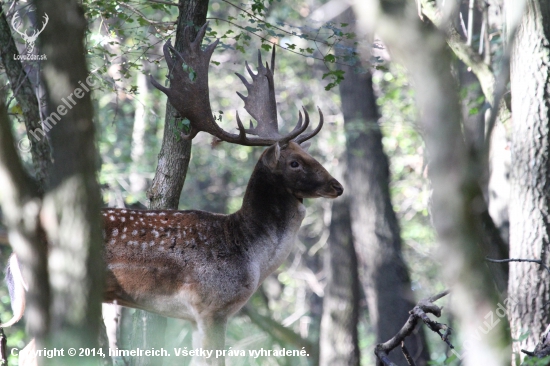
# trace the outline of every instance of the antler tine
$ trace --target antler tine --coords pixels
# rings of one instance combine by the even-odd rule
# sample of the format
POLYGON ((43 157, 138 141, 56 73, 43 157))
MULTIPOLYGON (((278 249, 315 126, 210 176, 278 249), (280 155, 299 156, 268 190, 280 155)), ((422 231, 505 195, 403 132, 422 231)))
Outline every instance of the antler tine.
POLYGON ((306 130, 309 125, 310 119, 309 120, 309 115, 304 106, 303 108, 305 119, 303 126, 302 123, 302 115, 300 111, 299 114, 299 119, 297 124, 295 128, 286 136, 282 138, 279 142, 280 145, 284 145, 288 143, 289 141, 293 140, 306 130))
POLYGON ((245 61, 245 66, 249 74, 253 79, 254 81, 254 78, 259 74, 254 74, 249 65, 247 61, 245 61))
MULTIPOLYGON (((298 136, 294 141, 299 144, 300 144, 310 139, 319 133, 324 123, 324 117, 322 112, 319 107, 317 107, 320 116, 320 120, 319 124, 315 130, 308 134, 306 134, 302 136, 298 136)), ((307 113, 306 111, 306 115, 307 117, 307 113)))
POLYGON ((267 67, 264 67, 262 59, 261 52, 262 51, 258 50, 258 71, 260 72, 265 70, 272 71, 270 70, 268 64, 267 67))
MULTIPOLYGON (((251 85, 246 79, 244 76, 238 73, 235 73, 239 78, 248 90, 250 89, 251 85)), ((246 97, 239 92, 235 92, 241 97, 242 100, 246 102, 246 97)))
POLYGON ((168 67, 169 73, 171 72, 174 66, 174 62, 171 56, 170 51, 172 49, 173 49, 170 38, 164 45, 163 48, 163 52, 165 59, 165 61, 168 67))
POLYGON ((194 41, 191 42, 191 46, 195 48, 195 50, 199 50, 205 35, 207 29, 209 24, 208 20, 200 29, 198 32, 196 37, 194 41))
MULTIPOLYGON (((273 75, 274 75, 275 67, 275 50, 276 48, 274 44, 272 48, 273 48, 271 62, 271 70, 270 70, 273 75)), ((270 68, 267 65, 267 61, 266 64, 267 68, 270 68)))

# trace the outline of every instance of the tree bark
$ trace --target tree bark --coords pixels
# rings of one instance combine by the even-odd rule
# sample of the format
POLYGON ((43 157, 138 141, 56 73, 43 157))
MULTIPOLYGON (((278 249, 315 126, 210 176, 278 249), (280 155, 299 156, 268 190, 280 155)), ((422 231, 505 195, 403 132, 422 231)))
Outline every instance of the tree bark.
POLYGON ((328 276, 323 299, 323 314, 321 323, 320 342, 319 348, 320 354, 319 366, 344 365, 355 366, 360 364, 360 356, 357 325, 359 321, 359 288, 358 267, 353 238, 351 234, 351 220, 349 210, 349 200, 347 195, 333 202, 329 238, 327 242, 328 246, 325 250, 325 261, 324 270, 328 276))
MULTIPOLYGON (((52 300, 51 307, 51 328, 48 340, 49 348, 83 348, 98 347, 98 323, 100 318, 104 267, 102 258, 101 218, 100 213, 101 197, 96 178, 98 157, 95 144, 95 131, 93 121, 93 109, 89 89, 93 89, 93 79, 89 77, 86 65, 86 49, 83 42, 87 25, 82 8, 77 0, 36 0, 38 14, 48 14, 50 21, 41 34, 42 50, 48 59, 43 64, 43 76, 48 112, 59 114, 60 120, 50 128, 54 162, 52 170, 50 187, 45 196, 40 218, 50 244, 48 256, 52 300), (89 87, 83 88, 85 82, 89 87)), ((55 358, 55 365, 74 364, 84 365, 96 364, 96 360, 86 357, 70 358, 55 358)))
MULTIPOLYGON (((179 132, 176 126, 180 118, 176 117, 177 113, 173 106, 167 100, 163 141, 159 155, 158 164, 153 183, 147 194, 150 201, 149 209, 177 209, 181 193, 186 176, 191 153, 191 141, 183 141, 179 136, 179 132)), ((167 321, 165 317, 140 310, 136 310, 134 318, 131 347, 133 349, 142 348, 161 348, 164 344, 164 335, 167 321)), ((209 0, 179 0, 179 14, 176 32, 175 49, 180 52, 183 50, 184 31, 185 27, 192 23, 195 27, 194 31, 190 32, 190 37, 195 38, 198 30, 206 21, 209 0)), ((139 366, 144 365, 159 364, 159 359, 152 357, 134 357, 131 365, 139 366)))
POLYGON ((19 57, 19 53, 11 33, 11 29, 4 11, 0 5, 0 59, 6 71, 11 88, 17 102, 21 108, 27 132, 35 173, 35 178, 38 183, 40 193, 45 192, 48 179, 49 170, 51 166, 51 149, 41 122, 39 104, 33 86, 20 60, 15 58, 19 57))
MULTIPOLYGON (((511 72, 512 109, 513 113, 511 192, 510 211, 510 258, 541 259, 546 265, 550 265, 550 259, 548 255, 550 236, 549 210, 550 198, 550 107, 548 102, 550 85, 550 5, 547 1, 528 0, 526 10, 518 29, 512 55, 511 72)), ((550 311, 546 303, 550 300, 549 288, 550 276, 542 266, 522 263, 510 263, 509 296, 510 294, 509 311, 513 339, 518 337, 528 329, 529 334, 525 340, 514 343, 514 350, 518 351, 522 348, 532 350, 546 327, 550 321, 550 311)))

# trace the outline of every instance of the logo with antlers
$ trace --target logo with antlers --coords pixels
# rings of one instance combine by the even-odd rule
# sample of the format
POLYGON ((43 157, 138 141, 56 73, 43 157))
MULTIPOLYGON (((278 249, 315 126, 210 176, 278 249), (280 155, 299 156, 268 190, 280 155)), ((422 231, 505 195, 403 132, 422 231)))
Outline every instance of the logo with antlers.
POLYGON ((17 33, 21 35, 26 44, 26 49, 27 53, 32 53, 34 49, 35 43, 37 39, 39 34, 44 30, 49 20, 47 13, 43 15, 44 21, 42 27, 39 31, 33 30, 32 34, 27 34, 27 29, 23 32, 18 29, 22 22, 21 21, 17 12, 16 12, 12 19, 11 23, 13 28, 17 33))

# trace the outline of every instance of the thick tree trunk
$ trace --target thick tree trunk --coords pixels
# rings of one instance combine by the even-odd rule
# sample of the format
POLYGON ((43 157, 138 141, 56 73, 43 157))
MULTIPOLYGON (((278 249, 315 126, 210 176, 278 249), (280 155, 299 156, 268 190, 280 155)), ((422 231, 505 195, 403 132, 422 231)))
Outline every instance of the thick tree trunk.
MULTIPOLYGON (((87 23, 79 2, 74 0, 36 0, 37 13, 49 15, 49 22, 41 35, 42 49, 48 58, 43 64, 43 78, 46 91, 46 100, 49 113, 59 115, 60 120, 50 128, 54 163, 52 169, 50 189, 46 193, 40 218, 50 243, 48 255, 50 282, 52 296, 51 311, 51 328, 48 340, 49 348, 83 348, 98 347, 98 324, 100 319, 103 278, 102 244, 100 207, 101 198, 96 176, 98 157, 95 145, 95 134, 93 120, 93 109, 89 90, 95 83, 88 73, 86 65, 84 39, 87 23)), ((74 364, 84 365, 97 362, 83 357, 74 358, 55 358, 55 365, 74 364)), ((29 316, 29 322, 34 320, 29 316)))
MULTIPOLYGON (((550 107, 548 102, 550 86, 550 2, 541 0, 529 0, 517 33, 512 57, 511 70, 512 109, 513 113, 511 194, 510 211, 510 258, 541 259, 546 265, 550 265, 549 251, 550 239, 549 207, 550 201, 550 107)), ((509 296, 510 294, 509 311, 513 339, 518 337, 528 329, 529 335, 524 341, 514 343, 514 348, 517 352, 521 348, 532 350, 538 339, 550 320, 550 312, 547 303, 550 299, 548 288, 550 281, 550 276, 542 266, 526 263, 510 263, 509 296)))
POLYGON ((320 342, 319 346, 320 352, 320 366, 344 365, 353 366, 360 364, 360 357, 357 326, 359 319, 359 291, 358 266, 351 229, 351 220, 349 210, 349 199, 343 197, 333 202, 329 238, 327 243, 328 247, 325 252, 325 264, 324 269, 327 275, 327 282, 323 299, 323 314, 321 323, 320 342))
MULTIPOLYGON (((167 101, 164 135, 157 168, 152 186, 148 191, 147 195, 150 201, 149 209, 177 209, 191 154, 191 142, 181 140, 177 126, 176 110, 167 101)), ((144 348, 161 348, 164 344, 164 336, 166 325, 166 318, 145 311, 137 310, 134 316, 131 349, 144 348)), ((175 49, 181 53, 183 46, 184 29, 190 22, 195 26, 195 30, 189 33, 193 40, 197 33, 197 29, 205 23, 209 0, 180 0, 175 43, 175 49)), ((147 357, 137 357, 132 360, 132 365, 136 366, 159 365, 159 358, 147 357)))

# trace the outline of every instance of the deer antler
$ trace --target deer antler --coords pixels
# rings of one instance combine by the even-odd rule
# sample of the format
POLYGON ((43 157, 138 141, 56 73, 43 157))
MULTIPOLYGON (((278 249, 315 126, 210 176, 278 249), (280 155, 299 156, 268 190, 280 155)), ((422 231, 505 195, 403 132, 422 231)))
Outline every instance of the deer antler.
POLYGON ((207 132, 223 141, 249 146, 268 146, 277 142, 284 144, 293 139, 304 141, 314 136, 320 129, 323 123, 322 114, 320 124, 315 131, 303 137, 298 136, 307 129, 309 122, 309 116, 304 107, 305 121, 302 125, 302 116, 299 112, 299 120, 292 132, 285 136, 279 135, 273 76, 275 57, 275 50, 273 50, 271 67, 267 64, 263 66, 260 53, 258 57, 258 71, 255 75, 246 62, 246 67, 252 79, 252 83, 248 82, 241 74, 236 75, 242 80, 248 91, 248 97, 238 93, 245 103, 245 109, 258 123, 256 127, 250 124, 250 128, 245 129, 237 113, 237 123, 240 134, 233 134, 225 131, 217 125, 213 116, 209 100, 208 77, 208 68, 211 56, 219 40, 214 42, 203 51, 200 46, 207 30, 208 22, 199 31, 194 41, 190 41, 189 33, 191 29, 189 25, 184 31, 184 47, 181 53, 175 50, 169 41, 164 45, 163 50, 169 70, 170 87, 166 88, 151 78, 153 85, 167 95, 170 102, 179 113, 182 118, 189 118, 191 127, 188 134, 181 133, 182 138, 188 140, 193 138, 201 131, 207 132), (170 51, 175 55, 175 61, 172 57, 170 51), (247 134, 257 135, 249 138, 247 134))

